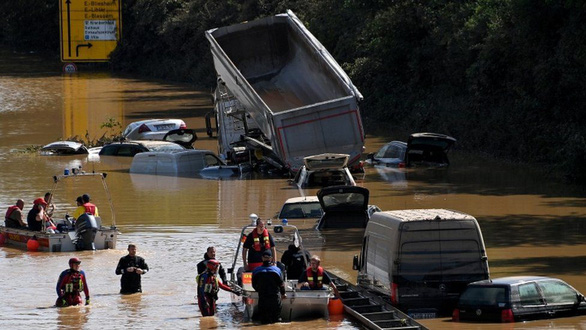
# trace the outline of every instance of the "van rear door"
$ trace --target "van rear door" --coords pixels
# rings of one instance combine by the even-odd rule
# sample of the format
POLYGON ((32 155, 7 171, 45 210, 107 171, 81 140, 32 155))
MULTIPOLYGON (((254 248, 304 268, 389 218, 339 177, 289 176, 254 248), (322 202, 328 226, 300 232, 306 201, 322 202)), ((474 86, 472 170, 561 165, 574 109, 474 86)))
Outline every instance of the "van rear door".
POLYGON ((417 308, 437 308, 441 310, 450 311, 454 307, 459 295, 470 282, 488 278, 488 266, 485 255, 484 245, 475 220, 431 220, 402 223, 396 277, 392 280, 398 287, 399 302, 400 306, 407 306, 417 308))

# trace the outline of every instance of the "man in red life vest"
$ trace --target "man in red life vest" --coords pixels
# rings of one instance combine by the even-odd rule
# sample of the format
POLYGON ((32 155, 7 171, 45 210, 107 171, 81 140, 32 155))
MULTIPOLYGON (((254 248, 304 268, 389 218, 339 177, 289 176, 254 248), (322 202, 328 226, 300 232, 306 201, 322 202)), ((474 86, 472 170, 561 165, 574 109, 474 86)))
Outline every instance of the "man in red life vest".
POLYGON ((86 213, 88 213, 95 216, 95 217, 99 217, 98 209, 97 206, 90 202, 90 197, 88 194, 84 194, 83 196, 82 194, 82 200, 83 204, 76 209, 73 215, 73 216, 76 220, 80 216, 86 213))
POLYGON ((24 200, 18 199, 15 205, 10 206, 7 211, 5 215, 5 226, 8 228, 26 228, 27 224, 24 221, 24 216, 22 211, 24 207, 24 200))
POLYGON ((313 255, 310 260, 310 267, 308 267, 306 271, 302 273, 299 279, 298 283, 301 290, 324 290, 323 284, 329 284, 333 289, 337 297, 338 293, 336 286, 328 275, 320 265, 321 261, 317 255, 313 255))
POLYGON ((83 291, 87 300, 85 302, 88 306, 90 302, 89 289, 86 281, 86 277, 84 271, 80 269, 80 259, 76 258, 71 258, 69 261, 70 268, 62 272, 59 277, 56 288, 58 296, 56 303, 56 307, 63 307, 68 306, 77 305, 82 304, 81 291, 83 291))
POLYGON ((203 316, 213 316, 216 311, 216 301, 218 297, 219 288, 229 292, 232 292, 231 288, 218 280, 217 271, 220 264, 216 259, 208 259, 206 265, 206 270, 196 277, 198 306, 203 316))
POLYGON ((262 253, 266 250, 270 250, 272 253, 271 262, 274 263, 276 259, 276 250, 273 238, 265 227, 265 223, 255 214, 251 214, 250 217, 252 219, 256 218, 256 227, 246 238, 243 245, 243 250, 242 254, 244 269, 251 272, 255 268, 263 264, 262 253))

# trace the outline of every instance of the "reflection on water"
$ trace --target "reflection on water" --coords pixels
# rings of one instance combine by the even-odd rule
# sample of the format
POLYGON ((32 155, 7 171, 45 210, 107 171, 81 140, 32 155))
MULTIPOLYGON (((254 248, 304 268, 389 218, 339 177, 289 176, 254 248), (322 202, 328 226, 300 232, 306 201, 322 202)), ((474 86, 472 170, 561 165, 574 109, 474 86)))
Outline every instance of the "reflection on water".
MULTIPOLYGON (((0 306, 0 329, 61 328, 107 329, 114 328, 234 328, 253 324, 242 324, 242 305, 233 303, 232 297, 224 291, 219 292, 218 316, 202 318, 195 303, 195 269, 208 245, 216 245, 219 259, 227 266, 233 259, 241 228, 248 223, 248 214, 255 213, 264 219, 271 218, 288 198, 299 196, 301 191, 288 185, 285 178, 249 178, 241 180, 213 180, 128 174, 132 158, 69 156, 45 156, 13 152, 31 145, 43 145, 69 135, 103 134, 99 127, 106 117, 114 117, 124 125, 132 121, 154 117, 172 117, 184 119, 188 127, 198 130, 197 148, 216 150, 216 141, 205 135, 204 115, 210 110, 209 95, 194 91, 188 86, 112 77, 107 74, 67 76, 46 74, 0 76, 0 201, 0 209, 4 210, 19 198, 26 199, 25 213, 34 199, 51 189, 53 175, 63 173, 63 169, 81 166, 85 171, 105 171, 121 233, 116 250, 70 253, 32 253, 7 247, 0 248, 0 287, 5 298, 0 306), (88 278, 93 305, 60 309, 54 308, 56 279, 71 256, 79 256, 88 278), (151 269, 143 278, 143 294, 124 296, 118 295, 120 278, 114 272, 118 259, 126 254, 126 245, 131 242, 138 243, 138 254, 145 258, 151 269)), ((485 239, 492 276, 531 274, 560 277, 586 293, 583 265, 586 261, 586 200, 582 189, 549 180, 540 173, 517 165, 477 159, 469 155, 451 153, 451 168, 439 171, 413 170, 380 171, 370 167, 357 182, 370 190, 370 202, 385 210, 412 208, 450 208, 472 214, 478 219, 485 239)), ((316 232, 304 229, 301 233, 310 252, 321 255, 325 267, 352 282, 357 273, 352 270, 352 257, 360 251, 361 230, 316 232)), ((455 324, 444 319, 422 321, 432 329, 586 328, 586 316, 508 325, 485 325, 455 324)), ((58 191, 54 197, 58 217, 73 209, 76 196, 89 192, 102 212, 108 212, 107 202, 96 187, 81 185, 58 191)), ((357 324, 346 318, 287 323, 276 327, 329 329, 359 328, 357 324)), ((386 140, 367 136, 367 152, 376 151, 386 140)), ((305 189, 301 193, 314 196, 318 189, 305 189)))

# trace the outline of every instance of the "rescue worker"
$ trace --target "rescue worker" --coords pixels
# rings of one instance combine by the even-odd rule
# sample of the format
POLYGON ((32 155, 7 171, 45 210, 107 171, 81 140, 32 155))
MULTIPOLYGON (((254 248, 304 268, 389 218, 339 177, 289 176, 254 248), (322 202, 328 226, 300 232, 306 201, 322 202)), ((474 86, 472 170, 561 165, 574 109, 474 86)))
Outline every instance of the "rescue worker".
MULTIPOLYGON (((263 263, 262 255, 264 251, 268 250, 272 252, 271 255, 276 257, 276 250, 274 240, 266 228, 264 221, 254 214, 250 214, 251 219, 256 218, 256 227, 246 238, 243 245, 243 250, 242 254, 244 269, 248 271, 252 271, 263 263)), ((272 263, 276 260, 272 258, 272 263)))
POLYGON ((44 198, 43 198, 47 204, 46 212, 47 216, 51 218, 52 217, 55 210, 55 206, 52 202, 52 196, 51 192, 47 192, 44 196, 44 198))
POLYGON ((308 251, 301 251, 301 249, 294 244, 290 244, 287 251, 284 252, 281 258, 281 263, 285 265, 287 275, 287 279, 292 280, 298 280, 301 273, 305 271, 307 267, 307 262, 310 258, 308 251))
POLYGON ((252 286, 258 293, 258 314, 262 323, 267 324, 279 322, 282 306, 281 299, 285 299, 287 297, 281 271, 279 268, 272 264, 272 252, 268 249, 262 253, 262 258, 263 262, 261 266, 255 268, 252 274, 252 286))
MULTIPOLYGON (((216 250, 214 246, 209 246, 204 254, 204 260, 203 260, 197 264, 197 273, 200 274, 206 270, 206 265, 208 260, 212 259, 216 259, 216 250)), ((222 265, 220 263, 218 270, 218 274, 220 277, 223 283, 227 283, 225 270, 224 269, 222 265)))
POLYGON ((45 208, 47 204, 43 198, 38 198, 34 200, 33 205, 27 216, 27 222, 29 230, 36 231, 41 231, 43 228, 43 221, 49 222, 49 219, 45 212, 45 208))
POLYGON ((24 221, 24 216, 22 211, 24 207, 24 200, 18 199, 15 205, 10 206, 7 210, 5 216, 5 226, 8 228, 21 228, 26 229, 27 225, 24 221))
POLYGON ((144 259, 136 254, 137 249, 135 244, 128 244, 128 254, 120 259, 115 271, 116 275, 122 275, 121 280, 121 287, 120 294, 130 294, 140 292, 142 292, 141 281, 141 276, 145 274, 150 270, 144 259))
POLYGON ((88 213, 95 216, 95 217, 99 217, 98 209, 97 206, 90 202, 90 197, 87 193, 82 195, 82 200, 83 204, 77 208, 74 212, 73 216, 76 220, 77 219, 82 215, 86 213, 88 213))
POLYGON ((197 296, 199 308, 203 316, 213 316, 216 311, 216 300, 218 299, 218 295, 219 288, 229 292, 232 292, 231 288, 219 281, 216 273, 220 265, 218 261, 214 259, 209 259, 206 263, 206 270, 196 277, 197 287, 197 296))
POLYGON ((56 307, 63 307, 67 306, 78 305, 82 303, 81 292, 83 291, 86 297, 85 304, 89 306, 90 300, 89 289, 86 281, 86 277, 84 271, 80 269, 81 260, 77 258, 71 258, 69 261, 70 268, 62 272, 59 277, 56 288, 58 297, 56 303, 56 307))
POLYGON ((298 283, 301 290, 324 290, 323 284, 329 284, 333 289, 336 296, 339 296, 338 291, 335 285, 329 276, 320 265, 321 261, 317 255, 313 255, 310 260, 310 267, 308 267, 306 271, 302 273, 299 279, 298 283))

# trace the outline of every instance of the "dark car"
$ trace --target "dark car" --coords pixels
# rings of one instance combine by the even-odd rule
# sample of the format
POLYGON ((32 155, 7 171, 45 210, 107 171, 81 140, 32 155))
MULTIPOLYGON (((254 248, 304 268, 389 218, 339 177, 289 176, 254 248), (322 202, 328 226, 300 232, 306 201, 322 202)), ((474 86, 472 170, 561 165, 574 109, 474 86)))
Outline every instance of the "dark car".
POLYGON ((454 138, 443 134, 431 133, 415 133, 410 135, 408 142, 396 141, 392 141, 386 144, 375 153, 369 154, 366 162, 372 165, 380 165, 380 166, 401 168, 408 167, 445 167, 449 165, 449 161, 447 154, 456 141, 454 138))
POLYGON ((318 230, 333 228, 365 228, 370 216, 375 212, 381 211, 381 209, 375 205, 368 205, 369 193, 368 189, 357 186, 329 186, 318 191, 317 196, 323 209, 323 213, 316 226, 318 230))
POLYGON ((146 141, 130 141, 110 143, 110 144, 103 146, 99 153, 100 156, 121 156, 132 157, 138 153, 150 151, 165 151, 186 150, 183 146, 173 142, 159 141, 146 141))
POLYGON ((121 156, 132 157, 137 154, 142 152, 155 151, 170 152, 179 150, 192 149, 192 144, 197 138, 195 131, 190 129, 177 129, 167 132, 162 140, 129 140, 111 143, 102 147, 99 153, 100 156, 121 156))
POLYGON ((452 314, 452 321, 501 322, 512 322, 536 319, 560 317, 586 314, 586 303, 583 295, 565 282, 556 278, 533 276, 519 276, 517 277, 507 277, 491 280, 487 280, 470 283, 460 297, 457 305, 452 314))

